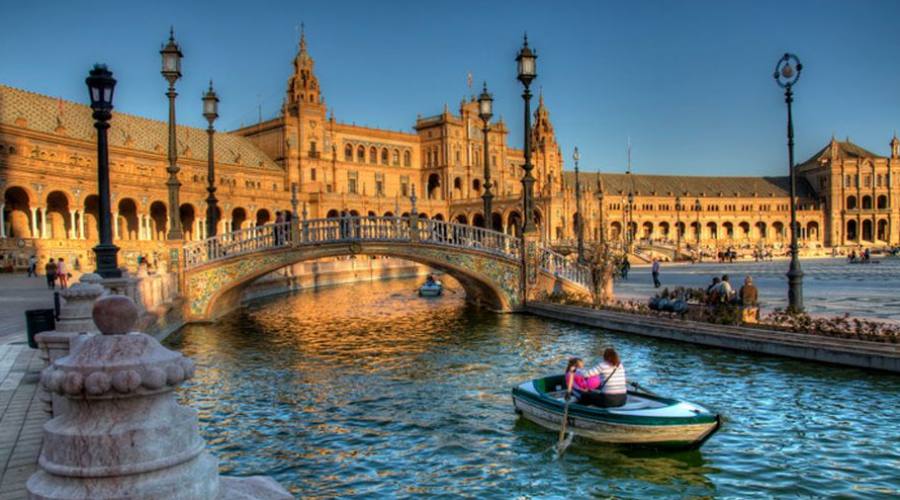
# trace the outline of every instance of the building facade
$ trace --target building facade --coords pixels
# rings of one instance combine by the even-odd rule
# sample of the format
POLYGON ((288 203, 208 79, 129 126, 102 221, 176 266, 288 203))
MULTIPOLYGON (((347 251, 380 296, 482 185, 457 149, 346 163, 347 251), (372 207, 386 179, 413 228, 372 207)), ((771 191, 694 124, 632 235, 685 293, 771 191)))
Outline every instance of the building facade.
MULTIPOLYGON (((417 118, 411 132, 398 132, 338 122, 328 109, 305 38, 301 38, 280 116, 215 137, 215 154, 221 233, 274 221, 276 211, 292 211, 294 199, 310 219, 343 215, 381 216, 409 214, 414 194, 419 215, 483 227, 489 218, 494 229, 517 234, 522 224, 521 189, 523 150, 508 146, 509 129, 501 119, 489 124, 487 152, 475 97, 464 98, 453 112, 446 106, 441 114, 417 118), (483 214, 484 160, 490 161, 495 213, 483 214)), ((33 252, 43 258, 65 256, 93 269, 91 249, 97 241, 96 137, 89 107, 0 85, 0 247, 5 267, 14 261, 19 268, 33 252)), ((785 177, 703 177, 581 173, 583 230, 586 240, 639 241, 696 248, 783 246, 789 241, 789 179, 785 177)), ((798 168, 800 242, 805 247, 897 245, 900 241, 900 188, 894 180, 900 165, 900 141, 895 137, 885 158, 846 141, 833 140, 798 168)), ((163 259, 167 229, 167 123, 114 112, 109 135, 114 238, 125 264, 133 267, 139 254, 163 259)), ((535 219, 544 240, 573 240, 578 217, 574 172, 566 171, 548 108, 540 95, 531 130, 535 184, 535 219)), ((177 141, 181 205, 178 209, 187 240, 201 240, 205 235, 207 144, 205 129, 178 126, 177 141)))

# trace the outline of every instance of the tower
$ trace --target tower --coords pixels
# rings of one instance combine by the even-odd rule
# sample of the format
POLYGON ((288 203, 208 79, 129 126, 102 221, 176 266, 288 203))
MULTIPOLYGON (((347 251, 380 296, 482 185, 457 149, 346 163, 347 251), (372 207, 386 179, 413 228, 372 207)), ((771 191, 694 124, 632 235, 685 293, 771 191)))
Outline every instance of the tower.
POLYGON ((296 183, 302 193, 318 189, 310 182, 319 178, 317 171, 322 171, 319 165, 325 156, 331 154, 331 139, 326 129, 326 109, 317 77, 314 72, 314 61, 308 51, 302 23, 298 52, 293 61, 294 71, 288 81, 287 90, 283 113, 284 117, 285 167, 288 182, 285 188, 290 189, 290 185, 296 183))
POLYGON ((534 122, 532 130, 532 145, 534 153, 536 177, 535 187, 537 192, 543 194, 548 194, 560 191, 562 180, 562 157, 560 148, 556 140, 554 129, 549 116, 549 112, 544 102, 543 93, 541 89, 538 106, 534 113, 534 122))
POLYGON ((890 143, 891 158, 896 159, 900 158, 900 141, 895 133, 890 143))

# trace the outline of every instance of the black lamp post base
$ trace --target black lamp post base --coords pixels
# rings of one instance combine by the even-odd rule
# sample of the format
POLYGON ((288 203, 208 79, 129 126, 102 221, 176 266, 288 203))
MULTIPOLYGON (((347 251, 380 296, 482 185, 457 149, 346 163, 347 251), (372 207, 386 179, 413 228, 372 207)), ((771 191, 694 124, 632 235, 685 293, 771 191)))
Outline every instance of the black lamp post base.
POLYGON ((96 256, 96 273, 104 278, 118 278, 122 277, 122 273, 117 264, 117 253, 119 250, 118 246, 101 244, 94 247, 94 251, 96 256))
POLYGON ((789 270, 786 274, 788 281, 789 288, 788 293, 788 312, 797 313, 803 312, 804 308, 803 301, 803 289, 802 282, 804 274, 800 268, 799 261, 792 259, 789 270))

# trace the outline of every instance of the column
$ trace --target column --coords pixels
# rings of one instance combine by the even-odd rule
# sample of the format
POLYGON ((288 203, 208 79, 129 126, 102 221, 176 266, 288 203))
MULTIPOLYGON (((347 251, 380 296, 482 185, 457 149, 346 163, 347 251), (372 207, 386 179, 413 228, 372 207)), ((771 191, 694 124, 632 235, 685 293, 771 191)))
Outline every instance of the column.
POLYGON ((85 238, 85 215, 84 211, 80 211, 79 222, 79 239, 84 240, 85 238))
POLYGON ((31 215, 31 238, 35 239, 39 238, 37 218, 37 207, 30 207, 31 215))
POLYGON ((5 225, 5 203, 0 203, 0 238, 7 238, 6 232, 5 225))
POLYGON ((192 224, 192 238, 195 242, 200 240, 199 225, 200 220, 196 217, 195 217, 192 224))
POLYGON ((46 207, 41 207, 39 208, 41 215, 41 239, 49 239, 49 232, 47 226, 46 207))
POLYGON ((114 240, 119 240, 120 236, 119 235, 119 220, 118 213, 119 212, 115 211, 111 213, 112 217, 113 235, 114 240))
POLYGON ((70 208, 70 227, 71 227, 68 239, 77 239, 76 211, 76 210, 70 208))

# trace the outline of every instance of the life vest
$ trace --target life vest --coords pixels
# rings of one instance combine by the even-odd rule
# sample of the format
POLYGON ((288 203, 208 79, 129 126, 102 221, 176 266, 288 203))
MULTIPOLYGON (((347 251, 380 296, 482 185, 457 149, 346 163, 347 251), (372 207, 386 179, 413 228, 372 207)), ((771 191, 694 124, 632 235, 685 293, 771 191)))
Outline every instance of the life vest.
POLYGON ((570 373, 569 376, 574 378, 572 388, 581 391, 590 391, 595 389, 601 385, 601 377, 597 375, 585 378, 584 376, 576 372, 574 374, 570 373))

